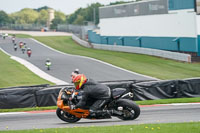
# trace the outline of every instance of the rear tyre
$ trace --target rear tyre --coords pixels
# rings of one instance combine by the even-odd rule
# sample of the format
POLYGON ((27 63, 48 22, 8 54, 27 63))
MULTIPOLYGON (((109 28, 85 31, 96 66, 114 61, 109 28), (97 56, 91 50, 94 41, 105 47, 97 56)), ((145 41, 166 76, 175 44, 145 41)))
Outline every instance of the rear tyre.
POLYGON ((66 122, 73 123, 74 123, 80 120, 80 118, 75 117, 75 116, 70 114, 67 112, 66 112, 59 108, 57 108, 56 113, 58 117, 62 120, 66 122))
POLYGON ((121 111, 123 114, 122 116, 118 116, 119 119, 126 120, 133 120, 137 118, 138 116, 139 118, 140 113, 140 109, 138 105, 133 101, 128 99, 120 99, 117 103, 117 108, 119 107, 123 107, 123 110, 121 111))

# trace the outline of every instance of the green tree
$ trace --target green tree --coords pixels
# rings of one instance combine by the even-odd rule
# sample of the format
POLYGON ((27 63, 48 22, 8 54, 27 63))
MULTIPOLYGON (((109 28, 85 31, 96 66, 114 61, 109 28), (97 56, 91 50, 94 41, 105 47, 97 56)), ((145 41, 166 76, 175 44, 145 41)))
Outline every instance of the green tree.
POLYGON ((10 23, 10 16, 9 18, 8 14, 5 13, 7 12, 1 11, 0 11, 0 24, 6 24, 10 23))
POLYGON ((99 7, 104 6, 99 3, 93 3, 95 4, 88 5, 87 8, 80 8, 77 10, 72 14, 68 16, 67 21, 70 24, 76 24, 74 23, 84 24, 84 22, 89 22, 87 21, 94 22, 96 23, 94 24, 98 24, 99 22, 99 7), (94 16, 95 16, 95 20, 94 21, 94 16), (94 14, 95 12, 95 15, 94 14), (80 22, 81 21, 83 22, 80 22))
POLYGON ((111 2, 110 5, 114 5, 121 4, 128 3, 130 2, 121 1, 117 1, 115 2, 111 2))
POLYGON ((100 23, 99 22, 99 7, 104 6, 99 3, 94 3, 96 4, 92 4, 89 6, 88 7, 86 11, 87 13, 85 14, 88 14, 84 17, 86 21, 92 21, 96 24, 100 23))
POLYGON ((35 9, 34 10, 38 12, 40 12, 42 10, 47 10, 51 7, 45 6, 35 9))
POLYGON ((82 25, 84 21, 84 17, 80 15, 78 15, 76 19, 73 23, 73 24, 78 25, 82 25))
POLYGON ((80 11, 81 13, 83 9, 81 8, 78 9, 72 14, 68 16, 67 21, 69 24, 73 24, 73 23, 76 19, 78 15, 79 13, 80 15, 80 11))
POLYGON ((63 13, 59 11, 55 11, 55 18, 52 20, 51 29, 57 29, 57 25, 60 24, 66 23, 66 15, 63 13))
POLYGON ((28 8, 25 8, 20 11, 12 14, 11 13, 11 17, 13 18, 15 24, 34 24, 36 21, 39 15, 40 14, 36 11, 32 9, 28 8))
POLYGON ((48 17, 48 11, 45 9, 41 9, 43 10, 40 10, 37 20, 36 20, 38 24, 46 25, 48 17))

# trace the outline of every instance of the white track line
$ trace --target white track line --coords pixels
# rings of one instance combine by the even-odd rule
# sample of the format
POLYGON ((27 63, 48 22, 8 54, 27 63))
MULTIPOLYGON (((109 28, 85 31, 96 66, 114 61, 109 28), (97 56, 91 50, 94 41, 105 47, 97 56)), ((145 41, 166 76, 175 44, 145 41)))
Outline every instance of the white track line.
POLYGON ((42 78, 47 80, 58 85, 61 85, 70 84, 66 82, 58 79, 50 75, 39 69, 39 68, 27 61, 18 57, 13 56, 10 58, 20 63, 25 66, 34 73, 41 77, 42 78))
POLYGON ((28 112, 7 112, 5 113, 0 113, 0 117, 2 115, 15 115, 26 114, 28 112))
POLYGON ((84 58, 89 59, 102 63, 110 66, 124 71, 131 73, 136 75, 141 76, 152 79, 153 80, 161 80, 154 77, 152 77, 145 75, 144 75, 130 71, 123 68, 121 68, 117 66, 115 66, 111 64, 104 62, 100 60, 99 60, 89 57, 77 55, 73 55, 62 52, 52 48, 46 45, 45 44, 38 41, 32 38, 29 38, 36 42, 52 50, 62 54, 70 56, 74 56, 84 58))
POLYGON ((195 103, 196 102, 192 103, 179 103, 167 104, 164 105, 168 105, 177 106, 188 105, 200 105, 200 103, 199 102, 195 103))
POLYGON ((0 47, 0 50, 6 54, 11 57, 13 55, 11 55, 4 50, 0 47))

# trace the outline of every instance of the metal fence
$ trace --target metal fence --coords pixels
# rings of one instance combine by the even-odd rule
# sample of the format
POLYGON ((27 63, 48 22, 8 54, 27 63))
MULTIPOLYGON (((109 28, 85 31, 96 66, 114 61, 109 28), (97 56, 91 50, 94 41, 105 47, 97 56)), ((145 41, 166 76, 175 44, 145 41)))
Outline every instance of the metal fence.
POLYGON ((81 26, 83 25, 74 25, 66 24, 64 25, 58 25, 57 27, 57 31, 70 32, 75 34, 79 36, 79 38, 83 39, 84 40, 88 40, 88 30, 93 30, 97 28, 97 26, 95 25, 81 26))
POLYGON ((45 25, 35 24, 0 24, 0 30, 25 30, 40 31, 43 27, 44 29, 45 25))
MULTIPOLYGON (((78 25, 62 24, 63 25, 59 24, 57 27, 57 31, 68 32, 76 34, 80 38, 84 40, 88 40, 88 30, 93 30, 97 28, 97 26, 95 25, 90 25, 86 26, 78 25)), ((34 31, 40 31, 46 27, 45 25, 35 24, 0 24, 0 30, 17 30, 34 31)))

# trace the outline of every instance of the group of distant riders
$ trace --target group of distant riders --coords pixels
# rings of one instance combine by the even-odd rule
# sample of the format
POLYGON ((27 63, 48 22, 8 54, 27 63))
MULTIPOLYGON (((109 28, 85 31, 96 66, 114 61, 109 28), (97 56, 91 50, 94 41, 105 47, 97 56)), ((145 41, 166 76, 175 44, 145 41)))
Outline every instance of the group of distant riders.
MULTIPOLYGON (((25 42, 19 42, 19 47, 24 55, 25 51, 27 52, 28 57, 31 57, 32 52, 30 48, 27 48, 27 46, 25 42)), ((18 46, 17 45, 15 41, 16 39, 15 40, 15 35, 13 35, 12 38, 12 42, 14 45, 14 51, 17 51, 18 46)))
MULTIPOLYGON (((19 43, 19 47, 24 55, 25 51, 30 59, 32 52, 31 48, 27 47, 27 44, 24 42, 20 41, 19 43)), ((12 42, 14 45, 14 51, 17 51, 18 47, 16 41, 16 37, 14 33, 12 36, 12 42)), ((50 71, 51 62, 49 58, 47 58, 45 64, 45 65, 48 71, 49 69, 50 71)), ((2 34, 3 39, 7 38, 6 37, 5 35, 3 36, 2 34)))

